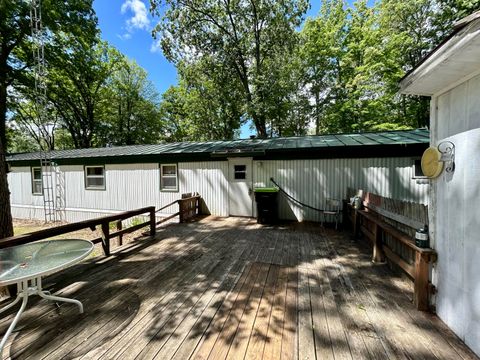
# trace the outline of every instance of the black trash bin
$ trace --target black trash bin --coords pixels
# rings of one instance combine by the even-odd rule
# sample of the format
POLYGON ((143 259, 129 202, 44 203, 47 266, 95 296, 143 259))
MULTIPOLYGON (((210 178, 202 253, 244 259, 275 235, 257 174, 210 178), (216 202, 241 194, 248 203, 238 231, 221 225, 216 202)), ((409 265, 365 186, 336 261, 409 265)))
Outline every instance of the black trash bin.
POLYGON ((274 224, 278 222, 278 188, 255 188, 254 191, 255 195, 255 199, 257 206, 257 222, 261 224, 274 224))

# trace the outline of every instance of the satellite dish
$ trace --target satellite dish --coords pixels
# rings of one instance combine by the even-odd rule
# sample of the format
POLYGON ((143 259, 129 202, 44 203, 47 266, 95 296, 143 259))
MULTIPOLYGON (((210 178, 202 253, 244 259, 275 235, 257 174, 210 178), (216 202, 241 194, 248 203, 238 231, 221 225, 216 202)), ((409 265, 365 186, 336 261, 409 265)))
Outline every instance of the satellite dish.
POLYGON ((429 178, 434 178, 438 177, 441 173, 443 169, 444 163, 441 159, 442 154, 440 152, 436 147, 428 147, 423 154, 421 161, 421 165, 422 171, 425 176, 429 178))

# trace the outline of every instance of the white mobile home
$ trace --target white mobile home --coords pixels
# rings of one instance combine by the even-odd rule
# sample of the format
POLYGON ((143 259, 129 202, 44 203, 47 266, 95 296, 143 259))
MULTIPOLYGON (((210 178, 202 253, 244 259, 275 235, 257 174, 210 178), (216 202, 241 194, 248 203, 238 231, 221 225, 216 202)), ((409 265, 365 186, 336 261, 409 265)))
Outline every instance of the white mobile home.
POLYGON ((447 39, 401 81, 402 93, 431 96, 431 145, 444 157, 436 165, 441 175, 431 180, 431 189, 429 205, 431 246, 438 252, 438 260, 433 270, 433 283, 437 287, 436 308, 439 317, 443 320, 480 356, 480 347, 480 204, 480 11, 457 23, 454 33, 447 39))
MULTIPOLYGON (((48 155, 53 166, 42 167, 40 153, 12 154, 7 159, 11 170, 8 176, 13 217, 44 219, 44 202, 52 197, 57 217, 67 221, 76 221, 146 206, 154 205, 158 208, 180 197, 181 192, 198 192, 202 197, 204 212, 219 216, 255 216, 252 187, 271 186, 271 177, 289 194, 303 203, 322 208, 326 198, 344 199, 347 188, 360 188, 390 197, 426 203, 428 185, 422 184, 416 179, 415 168, 422 153, 428 145, 429 135, 427 130, 416 130, 265 139, 225 141, 171 143, 167 144, 53 151, 48 155)), ((301 207, 280 197, 280 218, 319 221, 321 215, 314 210, 301 207)))

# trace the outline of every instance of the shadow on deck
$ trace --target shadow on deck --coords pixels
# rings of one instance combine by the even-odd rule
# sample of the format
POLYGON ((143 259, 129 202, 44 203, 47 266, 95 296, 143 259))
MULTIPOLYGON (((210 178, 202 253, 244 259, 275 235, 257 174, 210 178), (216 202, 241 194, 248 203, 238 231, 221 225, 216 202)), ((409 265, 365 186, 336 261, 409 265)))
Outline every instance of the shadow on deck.
MULTIPOLYGON (((257 225, 254 220, 233 218, 219 219, 206 218, 196 223, 170 225, 160 230, 155 239, 140 240, 120 248, 109 257, 98 257, 45 279, 44 285, 54 293, 79 299, 84 305, 86 313, 79 315, 75 306, 63 304, 58 308, 53 304, 35 299, 24 314, 4 351, 4 356, 22 359, 113 359, 189 359, 262 358, 266 359, 393 358, 430 359, 476 358, 464 344, 434 315, 416 311, 411 303, 412 287, 409 282, 394 274, 383 265, 375 265, 370 262, 369 251, 342 234, 324 229, 315 224, 288 224, 271 227, 257 225)), ((0 334, 4 333, 13 316, 11 312, 0 320, 0 334)))

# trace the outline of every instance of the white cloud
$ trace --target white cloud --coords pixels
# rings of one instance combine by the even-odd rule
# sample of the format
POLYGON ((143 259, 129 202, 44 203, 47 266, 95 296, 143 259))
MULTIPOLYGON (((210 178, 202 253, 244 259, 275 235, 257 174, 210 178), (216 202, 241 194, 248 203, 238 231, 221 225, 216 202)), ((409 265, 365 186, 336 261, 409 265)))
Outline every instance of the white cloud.
POLYGON ((153 53, 161 53, 162 51, 161 46, 160 39, 157 39, 153 41, 150 48, 150 52, 153 53))
POLYGON ((135 29, 142 29, 147 31, 150 30, 150 18, 149 20, 147 9, 144 3, 140 0, 126 0, 121 7, 121 13, 124 14, 129 10, 134 15, 126 21, 128 31, 131 32, 135 29))
POLYGON ((131 34, 127 32, 127 33, 121 35, 117 34, 117 37, 121 39, 122 40, 129 40, 132 36, 131 34))

